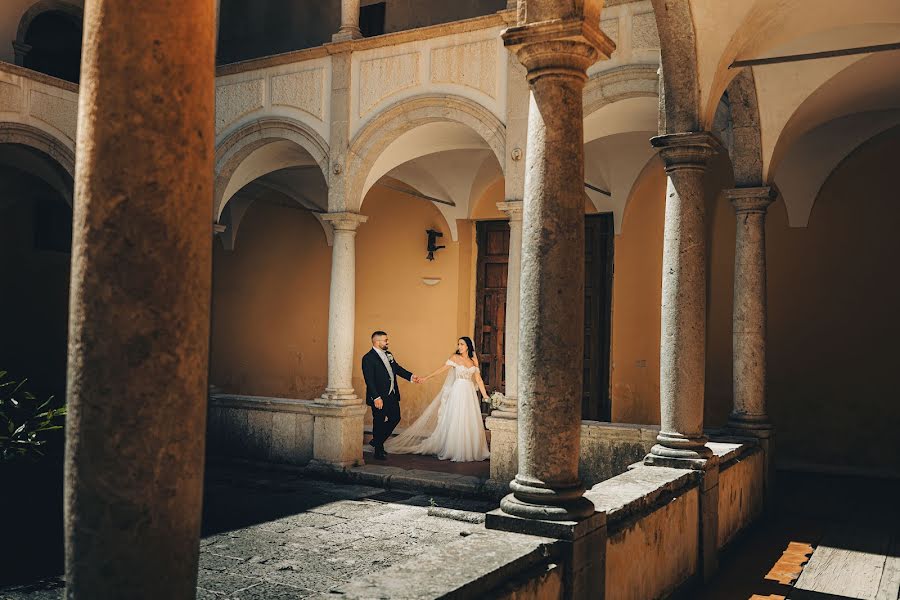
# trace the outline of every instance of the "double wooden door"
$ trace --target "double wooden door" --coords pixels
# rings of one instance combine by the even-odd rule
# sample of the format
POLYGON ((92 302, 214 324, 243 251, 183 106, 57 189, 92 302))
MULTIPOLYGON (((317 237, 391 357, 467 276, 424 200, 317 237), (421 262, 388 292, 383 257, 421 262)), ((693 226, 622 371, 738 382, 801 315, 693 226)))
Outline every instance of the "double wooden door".
MULTIPOLYGON (((612 214, 586 215, 585 232, 585 343, 583 368, 582 419, 609 421, 611 416, 610 389, 610 343, 614 232, 612 214)), ((509 229, 507 221, 484 221, 477 224, 478 259, 477 264, 476 295, 475 343, 479 351, 482 376, 489 391, 505 389, 504 343, 507 277, 509 246, 509 229)))

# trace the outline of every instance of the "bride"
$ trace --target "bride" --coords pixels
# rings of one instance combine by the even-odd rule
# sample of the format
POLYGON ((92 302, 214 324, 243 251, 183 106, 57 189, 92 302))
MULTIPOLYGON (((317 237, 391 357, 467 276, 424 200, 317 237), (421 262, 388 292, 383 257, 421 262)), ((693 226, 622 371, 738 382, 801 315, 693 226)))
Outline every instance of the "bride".
POLYGON ((435 455, 438 459, 458 462, 481 461, 490 457, 482 420, 476 385, 486 399, 487 395, 480 372, 472 340, 466 336, 458 339, 457 351, 448 359, 444 365, 423 379, 427 380, 449 370, 446 380, 440 392, 416 421, 401 434, 385 442, 384 447, 390 453, 435 455))

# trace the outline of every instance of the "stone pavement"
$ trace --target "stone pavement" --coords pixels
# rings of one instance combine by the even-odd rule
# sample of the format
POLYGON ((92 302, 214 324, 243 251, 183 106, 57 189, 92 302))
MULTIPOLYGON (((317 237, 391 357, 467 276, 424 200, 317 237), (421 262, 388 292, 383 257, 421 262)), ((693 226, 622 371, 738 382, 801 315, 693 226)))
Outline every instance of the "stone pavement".
MULTIPOLYGON (((482 514, 496 507, 496 503, 391 490, 360 484, 343 484, 314 480, 297 473, 236 465, 214 465, 207 469, 197 598, 201 600, 254 599, 278 600, 315 597, 337 589, 357 577, 375 573, 482 529, 482 514)), ((63 581, 56 578, 24 586, 10 587, 0 590, 0 600, 54 600, 63 598, 63 581)))

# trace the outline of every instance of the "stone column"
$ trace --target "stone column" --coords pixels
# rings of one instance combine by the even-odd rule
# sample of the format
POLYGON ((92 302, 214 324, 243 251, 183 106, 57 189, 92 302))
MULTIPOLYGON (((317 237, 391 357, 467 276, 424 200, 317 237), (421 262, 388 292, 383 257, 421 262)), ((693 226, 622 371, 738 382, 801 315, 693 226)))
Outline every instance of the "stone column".
POLYGON ((704 461, 712 456, 703 431, 705 371, 706 277, 706 224, 704 178, 708 162, 721 148, 715 137, 707 132, 668 135, 655 137, 651 141, 660 151, 668 177, 665 216, 663 258, 660 391, 661 413, 661 430, 646 462, 691 468, 690 461, 704 461), (671 464, 667 459, 688 462, 683 464, 671 464))
POLYGON ((518 472, 501 504, 503 512, 520 518, 559 521, 578 521, 594 514, 593 504, 583 497, 584 489, 578 477, 581 424, 581 404, 583 347, 584 225, 582 94, 588 67, 601 57, 608 57, 614 46, 591 21, 578 18, 566 20, 520 25, 504 32, 505 44, 516 47, 518 57, 526 69, 531 90, 522 239, 518 358, 518 472))
POLYGON ((127 0, 93 0, 85 5, 85 37, 79 100, 68 349, 68 416, 66 432, 65 503, 66 598, 75 599, 133 598, 138 599, 195 598, 206 423, 214 153, 214 73, 215 31, 214 4, 206 0, 189 0, 137 3, 127 0))
POLYGON ((334 231, 332 257, 329 311, 328 356, 328 380, 326 391, 312 410, 315 417, 314 434, 314 460, 321 465, 344 467, 362 463, 363 421, 365 406, 360 398, 356 396, 352 383, 355 322, 355 237, 357 227, 366 221, 367 217, 351 212, 322 214, 322 219, 330 223, 334 231))
POLYGON ((360 4, 360 0, 341 0, 341 25, 339 31, 332 36, 332 41, 337 42, 357 39, 363 37, 359 26, 360 4))
POLYGON ((726 427, 734 433, 758 438, 764 450, 766 461, 765 492, 770 499, 774 486, 774 462, 773 458, 774 432, 766 407, 766 293, 765 217, 768 207, 778 195, 772 187, 731 188, 724 193, 734 207, 737 221, 735 256, 733 326, 733 384, 734 406, 726 427))
POLYGON ((597 598, 605 586, 606 517, 585 496, 578 474, 580 451, 582 374, 584 335, 584 210, 583 91, 588 66, 613 52, 615 46, 599 29, 601 0, 565 3, 554 0, 533 0, 519 3, 518 25, 503 32, 504 44, 513 48, 527 72, 530 93, 523 212, 520 287, 518 359, 518 471, 509 487, 512 493, 503 498, 500 509, 486 515, 486 527, 557 538, 563 575, 563 596, 573 599, 597 598))
POLYGON ((497 203, 497 208, 508 215, 510 232, 509 243, 506 313, 504 340, 505 361, 505 401, 495 416, 516 419, 517 415, 518 381, 518 355, 520 295, 520 277, 522 257, 522 200, 497 203))
POLYGON ((666 198, 663 256, 660 393, 661 411, 661 430, 645 464, 698 470, 702 471, 700 497, 700 554, 703 576, 708 580, 716 570, 718 559, 718 459, 706 445, 707 439, 703 432, 704 416, 706 293, 706 259, 707 233, 704 178, 708 163, 721 149, 719 142, 708 132, 665 135, 652 138, 651 143, 660 150, 668 178, 666 198))
POLYGON ((16 65, 21 66, 25 66, 25 59, 30 51, 32 50, 32 46, 23 42, 13 41, 12 44, 14 52, 14 60, 16 65))
POLYGON ((504 346, 505 356, 505 399, 501 407, 493 412, 486 420, 486 426, 491 432, 491 456, 490 467, 492 484, 500 488, 505 488, 514 477, 518 469, 517 432, 519 307, 522 240, 522 200, 513 200, 497 203, 498 208, 509 216, 510 238, 507 286, 506 313, 504 346))

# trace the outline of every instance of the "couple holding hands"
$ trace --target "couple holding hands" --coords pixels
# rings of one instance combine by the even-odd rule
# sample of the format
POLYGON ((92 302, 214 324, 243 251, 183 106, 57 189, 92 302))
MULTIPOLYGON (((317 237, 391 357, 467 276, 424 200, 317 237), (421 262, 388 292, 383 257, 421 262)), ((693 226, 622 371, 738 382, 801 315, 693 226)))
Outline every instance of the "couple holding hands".
POLYGON ((401 367, 389 350, 389 337, 383 330, 372 333, 372 349, 362 357, 362 369, 366 385, 366 403, 372 408, 373 422, 373 438, 371 443, 377 460, 385 460, 388 453, 433 455, 440 459, 458 462, 482 461, 490 457, 481 414, 477 390, 486 398, 487 394, 480 372, 473 342, 467 337, 458 338, 456 350, 441 367, 425 377, 420 377, 401 367), (401 433, 392 439, 391 435, 400 421, 400 396, 397 381, 398 376, 414 383, 422 383, 449 370, 441 390, 418 419, 401 433))

